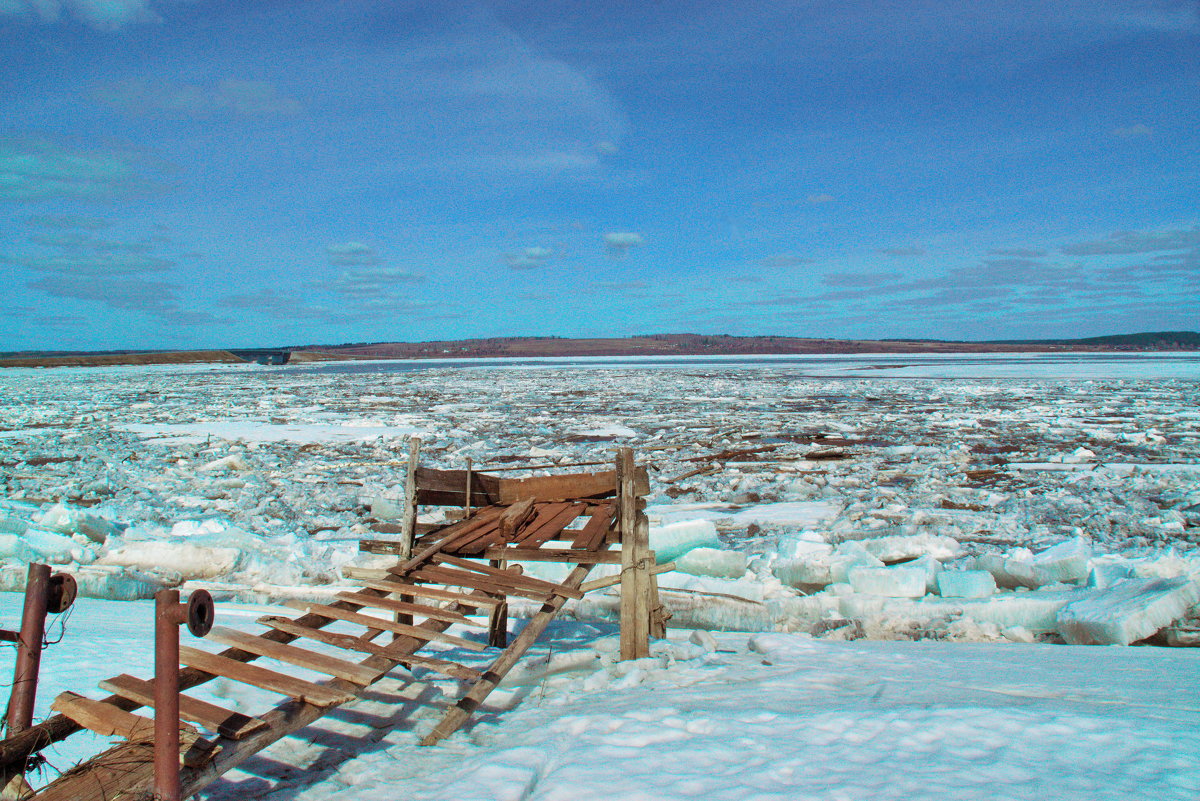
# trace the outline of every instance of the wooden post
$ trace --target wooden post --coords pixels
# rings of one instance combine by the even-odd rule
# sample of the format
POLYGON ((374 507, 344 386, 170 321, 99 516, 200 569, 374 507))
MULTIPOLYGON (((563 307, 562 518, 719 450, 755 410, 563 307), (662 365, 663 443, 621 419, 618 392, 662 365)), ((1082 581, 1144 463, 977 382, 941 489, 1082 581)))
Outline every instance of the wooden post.
POLYGON ((410 437, 409 442, 409 457, 406 476, 404 515, 402 519, 402 541, 400 551, 400 559, 407 560, 411 558, 414 545, 416 525, 417 505, 416 471, 418 465, 421 441, 418 437, 410 437))
POLYGON ((472 458, 466 457, 466 486, 465 491, 464 514, 463 519, 470 518, 472 507, 472 458))
POLYGON ((649 656, 651 606, 650 555, 648 537, 648 520, 639 508, 633 452, 631 448, 620 448, 617 455, 618 507, 618 528, 621 539, 622 570, 620 612, 620 655, 622 660, 645 658, 649 656))
MULTIPOLYGON (((494 606, 489 616, 488 633, 488 647, 506 648, 508 643, 508 605, 507 597, 502 602, 494 606)), ((507 562, 503 560, 493 560, 489 561, 492 567, 507 569, 507 562)))

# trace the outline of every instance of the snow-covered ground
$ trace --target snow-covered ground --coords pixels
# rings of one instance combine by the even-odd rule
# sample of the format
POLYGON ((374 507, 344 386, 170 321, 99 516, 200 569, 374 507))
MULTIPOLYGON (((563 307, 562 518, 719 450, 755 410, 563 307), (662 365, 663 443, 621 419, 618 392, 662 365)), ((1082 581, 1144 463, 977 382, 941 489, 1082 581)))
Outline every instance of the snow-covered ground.
MULTIPOLYGON (((1197 790, 1196 758, 1193 650, 1097 649, 1035 643, 1135 641, 1161 630, 1186 639, 1200 592, 1200 359, 1194 356, 840 357, 675 362, 670 369, 609 359, 582 364, 362 365, 114 368, 0 371, 0 588, 18 589, 31 558, 75 572, 84 592, 62 642, 47 653, 43 703, 64 687, 85 691, 113 673, 100 633, 129 639, 127 672, 149 675, 149 605, 95 598, 148 598, 159 586, 208 587, 221 603, 219 614, 249 624, 263 603, 294 596, 326 597, 344 583, 342 568, 386 562, 356 549, 402 497, 407 436, 422 437, 424 464, 504 467, 612 460, 614 447, 630 445, 652 472, 652 546, 681 570, 659 576, 678 639, 694 627, 722 633, 660 645, 661 660, 632 668, 611 664, 613 591, 572 605, 541 653, 553 652, 551 678, 534 662, 509 690, 513 707, 432 750, 414 747, 424 721, 403 716, 368 747, 348 741, 395 712, 387 693, 451 692, 448 684, 386 685, 321 737, 333 751, 281 743, 272 759, 311 766, 298 774, 264 762, 213 790, 213 798, 385 798, 398 791, 429 798, 714 797, 1028 797, 1051 781, 1057 797, 1166 796, 1197 790)), ((61 752, 67 764, 98 744, 84 737, 61 752)), ((215 681, 214 700, 256 703, 215 681)), ((15 627, 17 597, 5 596, 4 625, 15 627)))

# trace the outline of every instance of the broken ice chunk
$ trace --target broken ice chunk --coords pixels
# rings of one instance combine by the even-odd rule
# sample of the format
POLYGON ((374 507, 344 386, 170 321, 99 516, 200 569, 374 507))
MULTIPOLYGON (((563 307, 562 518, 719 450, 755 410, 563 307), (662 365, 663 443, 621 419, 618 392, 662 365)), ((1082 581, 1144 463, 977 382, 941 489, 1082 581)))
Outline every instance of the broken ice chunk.
POLYGON ((1126 645, 1149 636, 1185 615, 1188 609, 1200 599, 1200 585, 1187 576, 1171 579, 1126 579, 1064 607, 1057 615, 1057 630, 1069 644, 1113 644, 1126 645))
POLYGON ((655 551, 656 561, 660 564, 672 561, 694 548, 702 547, 719 548, 720 542, 715 524, 709 520, 690 520, 671 523, 658 527, 651 527, 649 531, 650 548, 655 551))
POLYGON ((123 528, 104 518, 79 509, 70 508, 60 503, 53 506, 42 515, 39 521, 41 525, 48 529, 63 534, 79 533, 96 543, 103 544, 108 537, 120 534, 123 528))
POLYGON ((887 567, 877 567, 857 566, 849 569, 849 582, 856 592, 867 594, 899 598, 918 598, 925 595, 926 587, 926 576, 924 568, 903 566, 887 567))
POLYGON ((1133 570, 1128 565, 1111 562, 1104 562, 1093 565, 1088 577, 1087 586, 1100 589, 1109 587, 1117 582, 1134 576, 1133 570))
POLYGON ((865 550, 859 542, 849 541, 839 544, 830 555, 830 567, 831 581, 837 583, 844 583, 848 581, 848 576, 851 569, 857 566, 872 567, 883 567, 883 562, 865 550))
POLYGON ((1076 582, 1085 580, 1089 572, 1089 563, 1092 557, 1091 545, 1081 537, 1075 537, 1050 548, 1036 555, 1031 562, 1051 581, 1076 582))
POLYGON ((939 560, 948 560, 957 557, 961 551, 960 542, 950 537, 922 533, 910 536, 891 536, 861 540, 860 543, 866 551, 885 563, 897 562, 916 558, 927 554, 939 560))
POLYGON ((107 553, 98 560, 99 564, 131 567, 150 572, 167 571, 179 574, 184 580, 217 578, 231 573, 239 562, 239 551, 233 548, 205 547, 185 542, 153 541, 130 542, 107 553))
POLYGON ((994 594, 996 590, 996 583, 992 574, 985 570, 951 571, 947 570, 940 573, 938 577, 938 584, 939 594, 945 598, 979 598, 988 597, 994 594))
POLYGON ((676 570, 693 575, 732 579, 743 577, 747 568, 747 559, 745 554, 737 551, 729 551, 705 547, 700 547, 689 551, 676 559, 676 570))

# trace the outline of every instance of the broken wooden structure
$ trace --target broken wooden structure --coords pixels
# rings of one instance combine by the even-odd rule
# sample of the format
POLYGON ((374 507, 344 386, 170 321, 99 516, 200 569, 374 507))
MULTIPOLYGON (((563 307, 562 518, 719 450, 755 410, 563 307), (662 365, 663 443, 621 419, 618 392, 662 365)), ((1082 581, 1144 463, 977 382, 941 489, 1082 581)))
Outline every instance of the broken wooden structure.
MULTIPOLYGON (((186 798, 261 750, 354 699, 395 668, 430 670, 460 680, 463 693, 421 742, 431 746, 460 728, 508 673, 568 601, 594 589, 621 584, 621 657, 629 660, 649 656, 649 638, 665 634, 665 615, 658 600, 654 554, 649 548, 643 497, 649 492, 647 472, 635 466, 631 450, 622 448, 613 471, 510 479, 468 470, 433 470, 419 465, 419 440, 411 444, 403 536, 394 546, 399 561, 384 570, 358 572, 359 586, 338 593, 333 603, 287 602, 303 615, 293 618, 270 615, 257 621, 266 629, 256 634, 214 625, 206 638, 227 648, 219 654, 179 645, 178 700, 179 729, 180 790, 186 798), (254 715, 228 710, 181 692, 219 677, 260 688, 283 697, 275 706, 254 715), (510 642, 507 636, 507 600, 512 597, 538 601, 540 608, 510 642), (481 652, 498 649, 494 659, 482 670, 428 652, 430 646, 481 652), (518 561, 570 564, 568 576, 557 582, 524 575, 518 561), (429 526, 416 523, 419 506, 451 507, 457 520, 429 526), (329 676, 323 681, 304 680, 277 669, 251 664, 260 657, 329 676), (584 583, 596 564, 620 565, 620 575, 584 583), (477 639, 446 633, 454 624, 483 629, 477 639), (304 640, 339 648, 337 656, 303 647, 304 640)), ((144 797, 153 787, 154 722, 133 710, 156 706, 155 683, 122 673, 100 683, 111 696, 97 701, 72 692, 62 693, 52 706, 60 714, 0 743, 0 767, 24 760, 33 752, 83 727, 124 741, 61 776, 32 797, 49 801, 111 801, 144 797)))

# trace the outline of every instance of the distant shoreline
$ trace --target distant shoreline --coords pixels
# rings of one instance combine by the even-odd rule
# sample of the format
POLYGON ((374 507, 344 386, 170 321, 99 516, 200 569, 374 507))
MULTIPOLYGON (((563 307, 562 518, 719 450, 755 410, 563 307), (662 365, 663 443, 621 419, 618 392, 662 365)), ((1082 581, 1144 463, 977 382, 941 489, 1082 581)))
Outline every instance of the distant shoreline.
POLYGON ((407 343, 402 342, 291 346, 278 348, 179 351, 33 352, 11 353, 0 359, 0 367, 36 367, 224 363, 231 364, 267 360, 293 363, 341 360, 504 358, 807 355, 1041 353, 1077 352, 1118 353, 1200 351, 1200 332, 1154 332, 1078 339, 970 342, 925 340, 849 340, 785 337, 741 337, 718 335, 669 334, 622 338, 571 339, 547 337, 515 337, 407 343))

